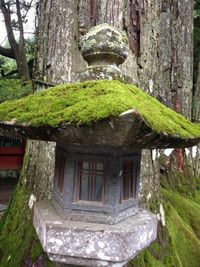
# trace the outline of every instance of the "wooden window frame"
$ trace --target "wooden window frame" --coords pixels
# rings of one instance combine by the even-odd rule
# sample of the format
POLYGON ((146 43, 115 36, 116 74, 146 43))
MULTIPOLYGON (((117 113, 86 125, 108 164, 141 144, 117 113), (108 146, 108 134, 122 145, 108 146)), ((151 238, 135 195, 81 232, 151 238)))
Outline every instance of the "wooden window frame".
MULTIPOLYGON (((106 177, 106 164, 104 160, 96 159, 88 159, 82 160, 82 159, 77 162, 78 171, 77 174, 77 195, 76 199, 79 204, 83 204, 96 205, 100 205, 104 204, 105 199, 105 195, 106 177), (81 177, 83 170, 81 170, 81 167, 83 162, 88 162, 90 167, 90 164, 92 164, 92 169, 88 168, 88 173, 90 181, 89 182, 91 186, 93 184, 92 179, 93 176, 97 174, 99 175, 99 174, 95 172, 99 170, 93 169, 93 165, 97 166, 96 165, 96 164, 101 163, 103 164, 102 177, 102 189, 101 200, 99 201, 88 200, 84 200, 80 199, 81 180, 81 177)), ((91 197, 94 192, 95 191, 93 187, 89 189, 91 196, 89 197, 91 197)))
POLYGON ((137 178, 138 180, 137 173, 137 160, 132 160, 126 159, 128 160, 123 160, 122 165, 122 170, 121 184, 120 203, 128 202, 129 201, 137 198, 137 178), (124 170, 125 164, 129 165, 127 169, 128 170, 124 170), (125 190, 128 190, 126 193, 125 190))
POLYGON ((63 156, 63 155, 59 153, 57 156, 57 162, 56 166, 57 164, 56 177, 56 190, 59 195, 63 197, 64 193, 65 176, 65 172, 66 160, 65 156, 63 156))

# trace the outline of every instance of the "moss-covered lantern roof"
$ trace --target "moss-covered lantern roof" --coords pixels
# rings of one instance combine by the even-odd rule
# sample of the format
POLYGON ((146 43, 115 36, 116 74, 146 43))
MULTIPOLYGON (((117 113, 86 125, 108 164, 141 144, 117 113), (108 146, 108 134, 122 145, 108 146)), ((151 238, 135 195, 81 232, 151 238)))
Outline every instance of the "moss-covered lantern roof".
POLYGON ((65 84, 53 87, 47 90, 44 90, 18 100, 4 102, 0 107, 0 134, 9 136, 13 136, 22 138, 55 141, 78 144, 116 146, 131 146, 141 148, 187 147, 197 144, 200 140, 200 125, 192 123, 181 115, 168 108, 142 90, 135 86, 117 81, 100 80, 71 84, 65 84))

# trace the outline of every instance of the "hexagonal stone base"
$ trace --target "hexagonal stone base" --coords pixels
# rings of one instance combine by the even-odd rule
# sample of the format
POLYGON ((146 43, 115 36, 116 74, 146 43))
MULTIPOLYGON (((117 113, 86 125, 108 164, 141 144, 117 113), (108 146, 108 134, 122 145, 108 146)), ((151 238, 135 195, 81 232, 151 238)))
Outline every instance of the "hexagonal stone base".
POLYGON ((124 266, 129 260, 133 258, 143 249, 156 239, 157 231, 157 220, 155 215, 145 210, 141 210, 135 215, 115 225, 99 224, 80 221, 63 220, 57 213, 50 201, 41 201, 36 203, 34 209, 34 225, 43 247, 48 254, 50 259, 54 261, 83 266, 113 266, 117 267, 124 266))

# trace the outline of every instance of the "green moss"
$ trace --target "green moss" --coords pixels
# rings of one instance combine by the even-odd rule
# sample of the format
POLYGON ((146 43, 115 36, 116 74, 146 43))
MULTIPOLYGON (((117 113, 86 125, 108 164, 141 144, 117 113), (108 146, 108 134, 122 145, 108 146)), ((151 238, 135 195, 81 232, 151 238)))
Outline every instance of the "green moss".
POLYGON ((154 213, 160 212, 159 211, 159 201, 156 197, 152 197, 149 202, 149 209, 154 213))
POLYGON ((30 210, 28 210, 25 204, 27 202, 26 197, 26 193, 23 188, 23 187, 19 186, 16 190, 15 194, 6 219, 1 227, 0 240, 0 267, 13 267, 30 266, 28 265, 38 261, 39 257, 44 257, 43 266, 56 266, 50 263, 46 255, 45 255, 41 246, 34 228, 32 224, 32 216, 30 210))
MULTIPOLYGON (((42 261, 42 265, 39 265, 45 267, 49 266, 54 267, 56 264, 51 263, 42 248, 32 223, 32 211, 28 207, 28 201, 30 194, 24 184, 20 182, 26 177, 24 176, 27 168, 23 167, 18 185, 10 203, 7 211, 0 224, 0 267, 11 267, 34 266, 39 266, 38 261, 42 261)), ((24 162, 28 161, 30 159, 25 154, 24 162)), ((26 167, 26 164, 22 165, 26 167)))
MULTIPOLYGON (((9 216, 11 219, 5 221, 4 225, 3 225, 1 234, 0 239, 0 266, 4 266, 8 267, 15 266, 20 266, 22 260, 24 256, 26 250, 28 250, 29 242, 30 235, 32 235, 32 227, 26 234, 25 229, 23 223, 23 213, 26 213, 23 206, 24 201, 24 195, 21 189, 17 190, 17 194, 14 198, 16 203, 12 203, 12 204, 9 210, 9 216), (16 211, 14 207, 16 204, 18 212, 16 214, 16 211), (6 252, 5 250, 4 248, 6 248, 6 252)), ((30 223, 26 227, 30 227, 30 223)))
MULTIPOLYGON (((200 177, 198 177, 197 179, 196 177, 196 181, 197 189, 200 190, 200 177)), ((199 200, 199 202, 200 202, 200 201, 199 200)))
POLYGON ((183 267, 171 243, 168 244, 168 247, 161 247, 158 243, 158 241, 155 241, 149 248, 145 250, 129 263, 128 267, 183 267), (155 247, 157 247, 157 248, 155 252, 155 247))
POLYGON ((200 190, 199 188, 195 195, 194 200, 198 205, 200 202, 200 190))
POLYGON ((32 257, 30 257, 32 262, 35 262, 39 257, 42 253, 43 251, 43 249, 40 243, 36 241, 36 242, 33 243, 35 244, 32 244, 30 256, 32 257))
POLYGON ((200 242, 194 232, 192 231, 191 226, 182 219, 179 214, 176 210, 171 204, 168 212, 169 212, 167 219, 168 228, 171 236, 172 240, 173 247, 177 254, 183 267, 190 266, 197 267, 199 266, 200 252, 200 242))
POLYGON ((163 265, 162 262, 157 261, 151 253, 147 250, 146 249, 144 253, 143 253, 133 261, 129 264, 129 266, 134 267, 164 267, 164 263, 163 265))
POLYGON ((142 90, 132 85, 124 84, 118 81, 113 81, 104 80, 100 81, 93 81, 76 84, 60 85, 24 98, 10 102, 6 102, 0 105, 0 121, 16 119, 20 123, 28 123, 34 126, 43 125, 57 126, 63 123, 74 123, 79 126, 84 125, 89 125, 101 120, 111 117, 117 116, 121 113, 129 109, 135 109, 140 113, 148 125, 155 131, 159 133, 165 133, 170 135, 179 136, 183 138, 189 138, 200 137, 200 125, 195 125, 179 114, 171 110, 163 105, 155 99, 147 94, 142 90))
POLYGON ((182 196, 178 193, 174 191, 162 189, 163 196, 165 197, 170 204, 174 207, 178 214, 185 223, 190 226, 191 229, 195 234, 200 241, 200 203, 197 203, 193 200, 182 196))
POLYGON ((12 204, 13 199, 13 195, 15 194, 12 194, 9 200, 9 203, 6 210, 3 215, 1 219, 0 220, 0 236, 3 228, 4 223, 5 224, 6 219, 8 215, 8 213, 12 204))
POLYGON ((181 195, 175 191, 170 190, 162 189, 162 194, 164 198, 164 206, 166 218, 166 227, 158 227, 158 238, 149 248, 145 250, 132 261, 128 266, 135 267, 191 267, 199 267, 200 251, 200 235, 199 237, 200 229, 200 191, 197 191, 193 199, 181 195))
POLYGON ((162 175, 160 180, 161 184, 162 187, 170 190, 171 189, 179 193, 184 196, 194 199, 196 192, 199 192, 195 190, 198 189, 198 180, 194 177, 193 176, 191 168, 189 168, 186 164, 184 172, 181 172, 172 168, 167 171, 166 173, 162 175))

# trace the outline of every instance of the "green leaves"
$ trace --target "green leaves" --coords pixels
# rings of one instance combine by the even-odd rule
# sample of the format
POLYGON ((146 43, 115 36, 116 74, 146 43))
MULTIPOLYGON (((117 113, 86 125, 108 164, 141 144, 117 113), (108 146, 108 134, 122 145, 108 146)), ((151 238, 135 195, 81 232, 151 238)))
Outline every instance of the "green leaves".
POLYGON ((26 96, 32 93, 32 86, 31 82, 22 82, 21 80, 17 79, 0 79, 0 103, 4 102, 5 100, 9 100, 18 99, 22 97, 26 96))

